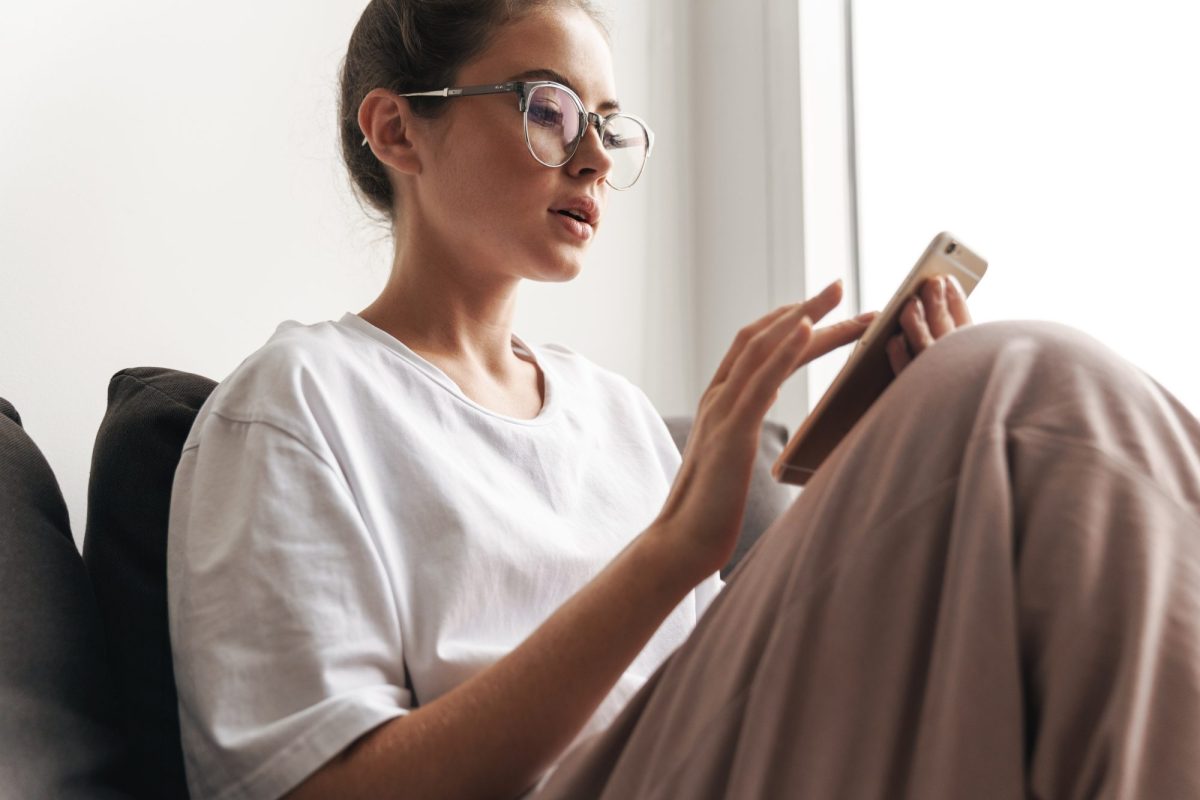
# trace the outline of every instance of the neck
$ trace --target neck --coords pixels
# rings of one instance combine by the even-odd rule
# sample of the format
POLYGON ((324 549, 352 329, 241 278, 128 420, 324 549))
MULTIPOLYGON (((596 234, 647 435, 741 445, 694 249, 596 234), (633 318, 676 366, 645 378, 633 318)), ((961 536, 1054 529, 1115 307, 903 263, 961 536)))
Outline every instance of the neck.
POLYGON ((387 332, 421 355, 436 363, 444 362, 502 383, 523 372, 520 359, 513 353, 511 339, 519 278, 489 274, 464 262, 442 248, 420 247, 414 243, 397 250, 390 278, 381 295, 359 315, 387 332))

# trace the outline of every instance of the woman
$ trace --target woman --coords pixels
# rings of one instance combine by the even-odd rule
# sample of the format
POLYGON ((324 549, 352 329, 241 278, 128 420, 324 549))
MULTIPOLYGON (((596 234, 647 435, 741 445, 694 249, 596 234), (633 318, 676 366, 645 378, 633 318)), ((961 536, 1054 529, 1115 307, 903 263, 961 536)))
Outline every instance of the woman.
POLYGON ((194 797, 663 797, 1120 795, 1165 797, 1164 789, 1200 790, 1200 772, 1184 772, 1182 755, 1198 749, 1197 617, 1164 609, 1197 610, 1198 425, 1154 385, 1086 338, 1054 326, 981 325, 931 345, 970 321, 954 285, 928 284, 890 347, 894 369, 905 373, 722 588, 716 573, 735 547, 761 423, 783 380, 802 364, 858 337, 870 316, 814 330, 842 297, 837 283, 806 302, 776 310, 741 330, 702 398, 682 461, 644 393, 560 345, 528 346, 511 331, 520 280, 565 281, 577 276, 611 195, 636 180, 652 137, 639 119, 619 114, 609 47, 595 10, 583 0, 375 0, 357 25, 343 69, 341 134, 345 159, 359 192, 393 223, 396 256, 388 286, 362 313, 315 325, 286 324, 216 389, 195 422, 175 477, 168 558, 171 629, 189 784, 194 797))

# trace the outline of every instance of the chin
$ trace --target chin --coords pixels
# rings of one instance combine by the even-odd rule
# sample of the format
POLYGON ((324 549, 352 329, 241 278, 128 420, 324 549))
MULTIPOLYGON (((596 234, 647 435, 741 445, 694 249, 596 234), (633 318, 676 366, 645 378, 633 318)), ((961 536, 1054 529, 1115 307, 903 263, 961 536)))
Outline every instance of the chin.
POLYGON ((567 282, 576 278, 583 270, 582 263, 577 263, 573 262, 563 266, 563 268, 548 275, 547 282, 567 282))
POLYGON ((581 252, 574 257, 560 258, 544 262, 544 267, 538 270, 538 274, 531 279, 549 283, 570 281, 577 277, 583 270, 584 254, 581 252))

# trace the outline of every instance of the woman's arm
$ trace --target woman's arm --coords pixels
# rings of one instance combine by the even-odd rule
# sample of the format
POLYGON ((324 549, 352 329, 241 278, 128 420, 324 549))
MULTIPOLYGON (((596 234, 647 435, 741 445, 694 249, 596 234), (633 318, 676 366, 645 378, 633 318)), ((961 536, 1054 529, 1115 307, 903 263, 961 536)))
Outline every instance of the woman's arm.
POLYGON ((722 567, 734 549, 740 529, 763 420, 783 381, 805 362, 862 336, 870 316, 815 330, 811 326, 839 303, 843 289, 838 281, 807 302, 782 307, 740 330, 702 398, 672 488, 658 519, 510 654, 428 705, 379 726, 314 773, 289 798, 486 797, 513 798, 532 785, 570 743, 666 617, 696 584, 722 567))
POLYGON ((519 646, 495 664, 429 704, 379 726, 345 750, 288 795, 289 800, 305 798, 386 798, 390 797, 513 798, 531 786, 569 744, 675 606, 704 577, 688 574, 671 551, 661 528, 652 526, 622 551, 599 575, 565 603, 519 646))

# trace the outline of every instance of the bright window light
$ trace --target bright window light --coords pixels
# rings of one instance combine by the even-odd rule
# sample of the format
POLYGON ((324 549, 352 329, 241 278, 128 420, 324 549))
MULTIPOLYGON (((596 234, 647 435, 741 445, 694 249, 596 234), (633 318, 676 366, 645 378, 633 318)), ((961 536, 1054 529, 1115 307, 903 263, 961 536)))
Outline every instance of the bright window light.
POLYGON ((881 309, 931 237, 947 229, 990 261, 989 272, 971 302, 976 320, 1041 318, 1059 321, 1086 331, 1148 372, 1196 413, 1200 413, 1200 334, 1200 257, 1195 236, 1200 222, 1200 46, 1200 4, 1159 0, 1113 3, 1013 0, 1003 3, 965 3, 960 0, 856 0, 853 9, 854 61, 863 306, 881 309))

